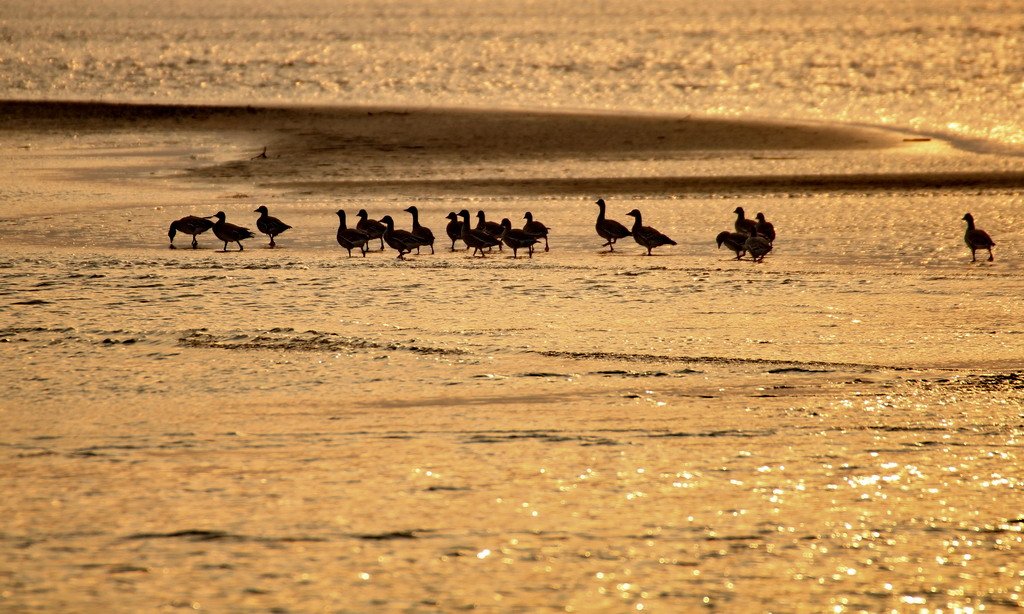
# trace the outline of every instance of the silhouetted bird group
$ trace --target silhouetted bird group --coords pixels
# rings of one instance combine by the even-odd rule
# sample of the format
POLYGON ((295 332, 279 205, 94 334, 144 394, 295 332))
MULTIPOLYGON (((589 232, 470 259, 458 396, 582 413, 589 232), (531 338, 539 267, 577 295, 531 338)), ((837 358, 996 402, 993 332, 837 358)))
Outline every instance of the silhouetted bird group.
MULTIPOLYGON (((543 241, 545 251, 549 251, 549 229, 528 211, 522 216, 526 221, 522 228, 516 229, 508 218, 503 218, 500 223, 488 220, 484 211, 478 210, 476 226, 470 225, 470 212, 464 209, 459 212, 448 212, 445 233, 451 242, 451 251, 456 251, 456 243, 461 240, 473 256, 484 257, 496 247, 502 251, 506 245, 513 251, 512 258, 518 258, 518 250, 525 250, 532 259, 536 245, 543 241)), ((365 208, 356 213, 358 221, 354 227, 348 227, 345 210, 338 210, 337 243, 352 256, 352 249, 358 249, 364 258, 372 241, 378 241, 381 252, 386 245, 397 252, 396 258, 402 260, 414 250, 419 254, 422 247, 429 247, 433 255, 435 238, 432 231, 421 223, 417 206, 410 206, 403 210, 411 215, 411 230, 397 229, 395 219, 387 214, 379 220, 370 218, 365 208)), ((759 211, 753 219, 747 218, 743 207, 736 207, 732 231, 720 231, 716 237, 718 248, 724 246, 736 254, 736 261, 748 255, 753 262, 761 262, 772 251, 776 237, 774 225, 759 211)), ((598 236, 605 241, 600 245, 614 252, 617 240, 630 236, 651 256, 653 248, 678 244, 654 227, 644 225, 640 209, 634 209, 625 214, 634 218, 631 228, 607 217, 607 205, 603 199, 597 199, 598 212, 595 227, 598 236)), ((226 222, 225 214, 220 211, 211 216, 205 217, 190 215, 171 222, 168 232, 171 249, 175 248, 173 241, 178 232, 192 236, 192 248, 198 248, 198 235, 212 229, 215 236, 222 241, 226 252, 230 243, 237 243, 239 252, 244 249, 241 242, 255 236, 248 228, 226 222)), ((976 262, 976 250, 987 250, 989 263, 994 260, 992 249, 996 244, 984 230, 976 228, 973 216, 967 212, 962 219, 968 224, 964 239, 973 256, 971 262, 976 262)), ((254 212, 261 214, 256 220, 256 228, 270 238, 269 247, 276 248, 275 238, 293 227, 270 215, 267 207, 260 205, 254 212)))

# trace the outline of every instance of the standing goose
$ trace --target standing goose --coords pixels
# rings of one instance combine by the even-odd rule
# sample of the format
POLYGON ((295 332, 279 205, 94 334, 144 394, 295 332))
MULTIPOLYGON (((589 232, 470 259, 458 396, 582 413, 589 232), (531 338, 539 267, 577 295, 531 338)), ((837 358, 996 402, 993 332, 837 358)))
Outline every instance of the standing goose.
POLYGON ((595 202, 599 207, 599 212, 595 226, 598 235, 607 241, 602 246, 609 246, 609 252, 614 251, 614 244, 617 240, 631 235, 632 233, 623 225, 617 221, 606 218, 606 204, 603 199, 599 199, 595 202))
POLYGON ((517 250, 521 248, 527 248, 531 259, 534 250, 533 245, 539 242, 538 237, 527 232, 524 229, 520 230, 512 229, 511 222, 508 218, 504 218, 501 223, 503 230, 501 237, 503 243, 509 246, 513 251, 513 258, 517 258, 517 250))
POLYGON ((482 248, 491 248, 496 245, 500 245, 500 241, 487 233, 471 227, 469 221, 470 213, 464 209, 458 214, 462 219, 462 227, 461 238, 469 248, 473 248, 472 256, 479 252, 482 257, 486 257, 482 248))
POLYGON ((773 244, 776 234, 773 224, 767 221, 763 213, 759 212, 755 215, 756 221, 755 226, 759 236, 764 238, 773 244))
POLYGON ((269 247, 274 249, 275 245, 274 237, 281 234, 292 227, 275 217, 269 216, 267 207, 262 205, 253 211, 261 214, 256 223, 258 230, 270 237, 270 242, 269 247))
POLYGON ((384 224, 377 220, 368 217, 368 214, 365 209, 361 209, 356 213, 359 218, 359 222, 357 222, 356 228, 368 234, 371 239, 379 239, 381 252, 384 248, 383 234, 386 227, 384 224))
POLYGON ((503 249, 500 237, 503 231, 501 224, 486 220, 484 210, 479 210, 476 215, 478 219, 476 230, 482 231, 499 240, 498 243, 499 249, 503 249))
MULTIPOLYGON (((523 218, 527 220, 522 229, 525 232, 539 239, 543 239, 545 243, 545 252, 549 251, 548 238, 548 233, 549 229, 542 223, 534 220, 531 212, 527 211, 523 218)), ((531 250, 531 258, 532 256, 532 248, 531 250)))
POLYGON ((197 216, 189 215, 174 221, 170 225, 168 232, 168 236, 170 240, 170 248, 175 249, 173 241, 177 232, 190 235, 192 236, 192 246, 195 250, 198 246, 197 235, 201 234, 213 227, 214 223, 207 218, 197 216))
POLYGON ((652 255, 651 250, 656 247, 664 245, 676 245, 676 242, 652 227, 642 225, 642 217, 639 209, 635 209, 626 214, 634 217, 635 221, 631 231, 635 241, 639 244, 647 249, 647 255, 652 255))
POLYGON ((754 262, 763 262, 764 256, 772 250, 772 244, 766 239, 758 235, 757 227, 754 227, 750 236, 745 239, 744 247, 751 256, 754 262))
POLYGON ((339 227, 337 233, 337 242, 348 251, 348 255, 350 258, 352 249, 359 248, 364 258, 367 251, 366 244, 370 238, 366 233, 354 228, 348 228, 346 224, 346 215, 344 210, 340 209, 336 212, 339 218, 339 227))
POLYGON ((446 217, 449 221, 446 227, 446 233, 452 242, 451 251, 455 252, 455 243, 457 240, 461 240, 462 230, 462 223, 455 212, 450 212, 446 217))
POLYGON ((757 221, 745 218, 745 213, 743 207, 737 207, 734 211, 738 218, 735 220, 734 225, 736 232, 750 236, 756 227, 756 222, 757 221))
MULTIPOLYGON (((431 230, 419 223, 419 213, 416 206, 410 206, 404 210, 412 215, 412 234, 420 240, 422 245, 431 247, 431 253, 435 254, 433 245, 435 239, 431 230)), ((419 246, 417 246, 417 253, 419 253, 419 246)))
POLYGON ((422 242, 410 232, 399 229, 395 229, 393 220, 390 215, 386 215, 379 220, 385 225, 385 229, 382 235, 382 240, 389 246, 398 251, 397 259, 404 260, 405 254, 422 245, 422 242))
POLYGON ((717 235, 716 240, 720 250, 723 244, 736 253, 736 259, 739 261, 746 252, 745 244, 748 237, 739 233, 723 231, 717 235))
POLYGON ((219 211, 212 217, 217 217, 217 222, 213 225, 212 229, 216 237, 224 242, 224 252, 228 251, 227 248, 229 242, 236 242, 239 247, 239 252, 244 250, 241 241, 255 236, 249 229, 226 222, 226 216, 223 212, 219 211))
POLYGON ((966 245, 971 249, 972 255, 972 262, 976 262, 975 252, 980 249, 984 249, 988 251, 989 255, 988 261, 991 262, 995 260, 991 248, 995 246, 995 242, 991 238, 985 231, 975 227, 974 219, 971 213, 966 213, 961 220, 967 221, 967 229, 964 238, 966 245))

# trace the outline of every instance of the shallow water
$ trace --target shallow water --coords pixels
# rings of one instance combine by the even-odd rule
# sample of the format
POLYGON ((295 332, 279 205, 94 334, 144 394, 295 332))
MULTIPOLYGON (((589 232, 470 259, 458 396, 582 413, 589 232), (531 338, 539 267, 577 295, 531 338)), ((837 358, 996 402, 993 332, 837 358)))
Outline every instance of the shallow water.
MULTIPOLYGON (((139 119, 123 109, 72 120, 36 109, 28 126, 3 125, 0 191, 0 412, 7 427, 0 436, 0 607, 4 612, 321 611, 1002 612, 1024 607, 1021 557, 1022 235, 1019 159, 1006 150, 1019 142, 1020 12, 1008 4, 947 2, 899 5, 774 3, 771 13, 738 1, 697 8, 674 3, 287 3, 44 3, 2 7, 0 96, 16 98, 561 107, 816 119, 892 126, 899 133, 855 132, 853 144, 832 124, 717 131, 701 147, 645 149, 644 136, 605 118, 614 146, 552 135, 554 154, 526 137, 503 143, 480 125, 471 138, 439 137, 412 111, 408 140, 340 139, 334 126, 266 125, 229 120, 139 119), (474 259, 443 240, 444 215, 462 208, 519 225, 526 210, 551 227, 551 250, 513 260, 505 250, 474 259), (411 204, 439 237, 435 251, 397 260, 391 250, 348 258, 334 240, 338 208, 408 223, 411 204), (253 227, 260 203, 293 226, 270 251, 262 234, 227 254, 210 232, 167 250, 167 224, 181 215, 226 212, 229 221, 253 227), (738 207, 765 212, 780 234, 766 262, 737 261, 713 242, 738 207), (621 222, 632 208, 678 243, 647 256, 628 238, 609 254, 593 230, 599 196, 621 222), (995 261, 970 263, 960 218, 968 210, 995 236, 995 261), (827 133, 835 144, 776 149, 750 143, 798 131, 827 133), (970 154, 920 133, 989 139, 970 154)), ((484 111, 480 122, 510 121, 509 116, 484 111)), ((584 119, 573 115, 549 125, 562 129, 584 119)))

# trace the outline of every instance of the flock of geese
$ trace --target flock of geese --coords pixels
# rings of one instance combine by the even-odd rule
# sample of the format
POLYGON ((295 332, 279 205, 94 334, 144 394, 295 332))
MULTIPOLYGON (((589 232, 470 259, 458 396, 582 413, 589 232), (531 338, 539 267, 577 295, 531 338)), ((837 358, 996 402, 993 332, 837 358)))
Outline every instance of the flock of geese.
MULTIPOLYGON (((518 259, 518 250, 526 250, 531 259, 536 245, 543 241, 545 251, 549 251, 548 237, 549 229, 528 211, 522 228, 513 228, 510 220, 505 218, 499 223, 487 220, 483 210, 476 212, 477 224, 471 225, 469 210, 447 214, 446 236, 451 240, 451 251, 456 251, 456 243, 461 240, 474 257, 478 254, 482 257, 496 246, 501 250, 507 245, 518 259)), ((353 250, 359 250, 364 257, 376 240, 382 252, 388 246, 398 252, 397 258, 404 260, 405 255, 429 247, 434 254, 434 234, 429 228, 420 224, 418 207, 410 206, 403 210, 411 215, 411 230, 398 229, 391 215, 385 215, 379 220, 371 219, 364 208, 357 212, 358 221, 354 227, 348 227, 345 210, 338 210, 339 225, 336 238, 351 258, 353 250)), ((759 211, 753 220, 746 218, 744 208, 736 207, 733 231, 721 231, 715 239, 719 247, 725 246, 735 253, 737 261, 748 255, 753 262, 762 262, 765 256, 772 251, 776 234, 773 224, 759 211)), ((630 236, 651 255, 654 248, 677 243, 653 227, 644 225, 641 212, 636 208, 625 214, 635 219, 629 227, 606 216, 606 203, 602 198, 596 201, 599 210, 594 230, 605 242, 601 245, 613 252, 617 241, 630 236)), ((220 211, 211 216, 203 217, 190 215, 172 222, 168 231, 171 249, 175 248, 173 241, 177 233, 192 235, 192 248, 198 248, 197 236, 211 229, 215 236, 224 243, 224 252, 233 241, 243 251, 242 241, 256 236, 248 228, 228 223, 225 214, 220 211)), ((990 262, 994 260, 991 248, 996 244, 985 231, 975 227, 973 216, 968 212, 962 219, 968 223, 964 239, 976 262, 976 250, 988 250, 990 262)), ((293 227, 270 215, 266 205, 254 210, 261 215, 255 222, 258 230, 269 237, 269 248, 276 246, 275 238, 293 227)))

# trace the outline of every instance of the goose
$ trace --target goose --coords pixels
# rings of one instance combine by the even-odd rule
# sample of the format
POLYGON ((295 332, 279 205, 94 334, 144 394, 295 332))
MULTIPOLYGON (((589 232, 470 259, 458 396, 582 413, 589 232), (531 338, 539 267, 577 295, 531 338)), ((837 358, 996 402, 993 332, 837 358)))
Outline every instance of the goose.
POLYGON ((482 248, 490 248, 496 245, 500 245, 500 241, 494 237, 483 231, 474 229, 470 226, 469 219, 470 213, 464 209, 458 214, 462 219, 462 225, 461 238, 469 248, 473 248, 472 257, 479 251, 482 257, 486 257, 482 248))
POLYGON ((776 234, 773 224, 767 221, 763 213, 759 212, 755 215, 756 221, 755 225, 759 236, 763 237, 773 244, 776 234))
POLYGON ((756 221, 745 218, 745 213, 743 207, 737 207, 733 212, 738 215, 734 225, 736 232, 749 236, 756 227, 756 221))
POLYGON ((462 228, 462 223, 455 212, 450 212, 446 217, 446 219, 450 220, 446 227, 446 233, 452 242, 451 251, 455 252, 455 243, 457 240, 461 240, 462 228))
POLYGON ((647 255, 652 255, 651 250, 656 247, 664 245, 676 245, 676 242, 652 227, 642 225, 642 217, 639 209, 634 209, 626 214, 634 217, 635 221, 631 231, 635 241, 639 244, 647 249, 647 255))
POLYGON ((393 220, 390 215, 386 215, 381 218, 380 222, 385 225, 385 229, 382 235, 382 240, 389 246, 398 251, 397 259, 404 260, 405 254, 422 245, 421 241, 410 232, 399 229, 395 229, 393 220))
POLYGON ((991 262, 995 260, 991 248, 995 246, 995 242, 991 238, 985 231, 975 227, 974 219, 971 213, 966 213, 961 220, 967 221, 967 229, 964 238, 966 245, 971 249, 972 255, 972 262, 976 262, 975 252, 980 249, 984 249, 988 251, 989 255, 988 261, 991 262))
POLYGON ((359 218, 359 222, 357 222, 356 228, 368 234, 371 239, 379 239, 381 252, 384 248, 383 232, 386 226, 379 221, 368 217, 368 214, 365 209, 361 209, 356 213, 359 218))
POLYGON ((255 236, 249 229, 226 222, 226 216, 223 212, 219 211, 213 217, 217 217, 217 222, 213 225, 212 229, 216 237, 224 242, 224 252, 228 252, 227 247, 229 242, 236 242, 239 247, 239 252, 244 250, 241 241, 255 236))
POLYGON ((723 244, 736 253, 736 259, 739 261, 746 252, 745 243, 748 237, 739 233, 723 231, 716 236, 716 241, 720 250, 723 244))
MULTIPOLYGON (((421 245, 431 247, 431 254, 435 254, 433 245, 435 239, 431 230, 419 223, 419 214, 417 206, 411 206, 403 210, 412 215, 412 234, 421 241, 421 245)), ((417 253, 419 253, 419 246, 417 246, 417 253)))
POLYGON ((750 254, 754 262, 763 262, 764 256, 772 250, 773 246, 766 238, 759 236, 756 226, 754 227, 750 236, 746 238, 744 245, 745 250, 750 254))
POLYGON ((192 236, 192 246, 195 250, 198 246, 197 235, 201 234, 213 227, 214 223, 207 218, 191 215, 189 215, 172 222, 167 233, 170 240, 170 248, 175 249, 173 241, 177 232, 190 235, 192 236))
POLYGON ((518 230, 512 229, 511 222, 508 218, 504 218, 501 223, 503 230, 501 237, 503 243, 509 246, 513 251, 513 258, 517 258, 517 250, 521 248, 527 248, 531 259, 534 250, 533 245, 539 242, 539 238, 525 231, 525 229, 518 230))
POLYGON ((479 210, 476 215, 478 219, 476 230, 482 231, 499 240, 498 244, 499 249, 503 249, 500 237, 503 230, 500 224, 486 220, 484 211, 479 210))
POLYGON ((339 218, 339 227, 337 233, 337 242, 348 251, 348 255, 350 258, 352 249, 359 248, 364 258, 367 251, 366 244, 370 238, 366 233, 354 228, 347 228, 346 221, 346 215, 344 210, 340 209, 336 212, 339 218))
POLYGON ((603 199, 599 199, 595 202, 599 207, 599 212, 595 226, 598 235, 607 241, 602 246, 609 246, 609 252, 614 251, 614 244, 617 240, 631 235, 632 234, 624 225, 614 220, 606 219, 606 204, 603 199))
MULTIPOLYGON (((531 212, 527 211, 523 218, 527 220, 522 229, 525 232, 540 239, 543 239, 545 243, 545 252, 549 251, 548 236, 549 229, 542 223, 534 220, 531 212)), ((531 258, 532 256, 532 248, 531 250, 531 258)))
POLYGON ((281 234, 292 227, 275 217, 269 216, 268 210, 266 206, 261 205, 254 211, 261 214, 256 223, 258 230, 270 237, 270 242, 269 247, 274 249, 275 245, 274 237, 281 234))

